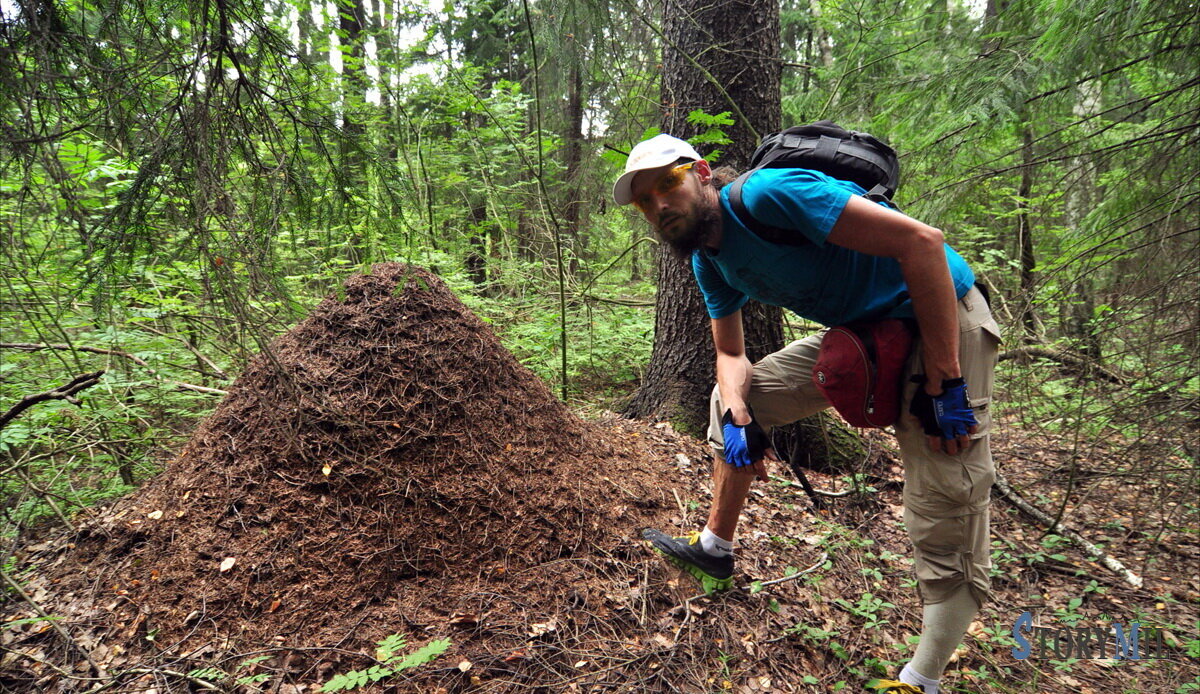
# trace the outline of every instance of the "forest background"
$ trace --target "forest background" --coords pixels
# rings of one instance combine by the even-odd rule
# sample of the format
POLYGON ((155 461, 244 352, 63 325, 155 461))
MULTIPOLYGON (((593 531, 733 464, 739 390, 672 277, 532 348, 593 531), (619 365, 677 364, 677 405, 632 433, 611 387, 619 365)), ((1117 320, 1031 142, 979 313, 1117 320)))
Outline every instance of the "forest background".
MULTIPOLYGON (((580 410, 625 409, 651 359, 656 308, 683 299, 656 291, 656 243, 632 209, 614 207, 609 192, 630 145, 676 119, 687 119, 692 142, 718 162, 740 126, 737 105, 722 101, 683 114, 662 92, 664 21, 690 3, 477 0, 441 6, 400 0, 125 2, 21 0, 0 4, 0 293, 0 409, 100 368, 106 371, 77 408, 62 402, 31 408, 0 429, 5 536, 120 495, 155 473, 254 355, 354 272, 384 259, 419 263, 439 273, 520 359, 580 410)), ((985 3, 783 0, 780 15, 781 106, 784 126, 829 118, 883 138, 900 151, 904 181, 896 199, 908 213, 940 228, 994 292, 994 309, 1007 329, 998 418, 1027 434, 1065 444, 1071 453, 1044 470, 1058 484, 1088 484, 1080 462, 1102 460, 1104 477, 1156 481, 1145 504, 1170 509, 1168 531, 1196 534, 1198 371, 1197 237, 1200 20, 1193 3, 1030 0, 985 3)), ((815 327, 784 316, 785 339, 815 327)))

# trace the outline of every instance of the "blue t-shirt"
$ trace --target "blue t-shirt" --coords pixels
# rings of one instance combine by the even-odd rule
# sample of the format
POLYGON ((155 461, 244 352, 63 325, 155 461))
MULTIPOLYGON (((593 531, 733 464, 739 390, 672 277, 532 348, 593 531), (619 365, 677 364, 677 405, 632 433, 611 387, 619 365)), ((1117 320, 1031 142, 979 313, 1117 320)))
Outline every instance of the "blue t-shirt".
MULTIPOLYGON (((763 303, 784 307, 807 319, 830 327, 864 319, 914 316, 899 263, 895 258, 867 255, 825 241, 850 197, 866 192, 855 183, 838 180, 817 171, 801 169, 761 169, 749 177, 742 188, 743 202, 755 218, 772 226, 795 230, 812 242, 797 246, 776 244, 762 240, 737 220, 728 203, 728 185, 719 192, 724 222, 721 248, 716 253, 703 248, 692 253, 693 269, 711 318, 730 316, 752 298, 763 303)), ((976 280, 967 263, 947 244, 945 252, 958 299, 967 293, 976 280)))

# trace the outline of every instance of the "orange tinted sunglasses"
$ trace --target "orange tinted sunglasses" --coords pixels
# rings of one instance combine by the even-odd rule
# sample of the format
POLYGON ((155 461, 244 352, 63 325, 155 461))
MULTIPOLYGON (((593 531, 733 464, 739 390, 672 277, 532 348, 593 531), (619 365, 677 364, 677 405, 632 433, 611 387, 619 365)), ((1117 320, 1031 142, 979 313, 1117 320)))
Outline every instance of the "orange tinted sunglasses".
POLYGON ((663 195, 667 194, 678 188, 683 183, 687 171, 691 169, 696 162, 692 161, 674 167, 662 175, 655 183, 649 192, 635 198, 631 202, 636 208, 644 214, 648 214, 652 207, 653 201, 650 194, 663 195))

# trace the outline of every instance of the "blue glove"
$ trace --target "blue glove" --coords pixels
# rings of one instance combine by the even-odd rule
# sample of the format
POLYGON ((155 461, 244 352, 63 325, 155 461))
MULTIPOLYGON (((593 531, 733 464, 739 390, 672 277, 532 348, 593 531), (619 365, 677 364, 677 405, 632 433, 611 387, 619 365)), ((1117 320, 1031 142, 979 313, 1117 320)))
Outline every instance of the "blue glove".
POLYGON ((753 412, 751 411, 751 420, 748 424, 741 426, 734 424, 731 410, 727 410, 722 419, 722 426, 724 442, 724 455, 726 463, 738 468, 752 465, 763 458, 766 450, 770 444, 769 438, 763 429, 753 418, 753 412))
MULTIPOLYGON (((977 422, 969 403, 969 398, 964 378, 959 378, 943 380, 942 385, 943 392, 936 396, 929 396, 923 387, 919 386, 910 404, 910 413, 918 417, 927 436, 938 436, 947 440, 969 435, 969 427, 976 426, 977 422)), ((912 380, 920 385, 926 382, 925 376, 914 376, 912 380)))

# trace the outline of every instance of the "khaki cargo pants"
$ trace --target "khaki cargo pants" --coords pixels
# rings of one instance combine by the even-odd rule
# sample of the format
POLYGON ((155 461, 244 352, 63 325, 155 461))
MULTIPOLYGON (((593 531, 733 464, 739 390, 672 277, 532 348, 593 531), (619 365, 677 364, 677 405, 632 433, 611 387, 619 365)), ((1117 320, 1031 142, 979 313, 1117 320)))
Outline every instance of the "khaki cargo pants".
MULTIPOLYGON (((918 386, 908 381, 910 375, 923 372, 920 341, 916 341, 906 369, 901 419, 894 428, 904 466, 904 520, 915 551, 915 570, 924 603, 942 602, 964 582, 981 604, 988 596, 990 586, 989 493, 995 474, 989 443, 993 374, 1001 338, 999 329, 980 291, 974 287, 957 303, 960 332, 960 365, 979 427, 968 449, 954 456, 930 450, 920 424, 908 412, 909 403, 918 386)), ((794 342, 754 365, 749 401, 758 422, 766 429, 793 422, 830 406, 812 382, 811 375, 824 332, 794 342)), ((724 410, 718 389, 713 387, 708 438, 718 458, 724 453, 721 420, 724 410)))

